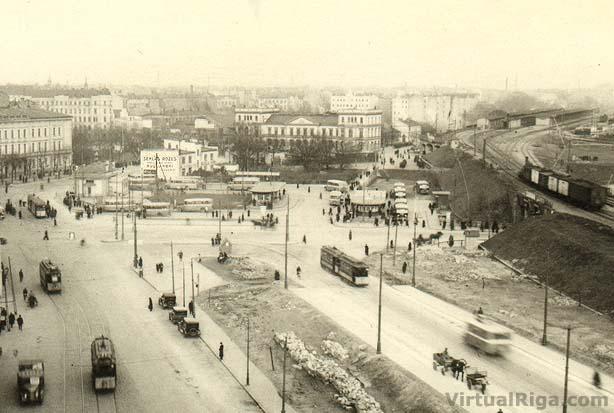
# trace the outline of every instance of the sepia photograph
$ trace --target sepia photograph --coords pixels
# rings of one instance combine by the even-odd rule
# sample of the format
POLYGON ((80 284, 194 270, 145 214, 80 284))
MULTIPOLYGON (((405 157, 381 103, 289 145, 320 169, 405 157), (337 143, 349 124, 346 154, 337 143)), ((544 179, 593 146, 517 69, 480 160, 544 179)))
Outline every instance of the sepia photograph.
POLYGON ((614 3, 607 0, 469 0, 465 1, 365 0, 127 0, 5 0, 0 19, 0 413, 603 413, 614 412, 614 56, 609 46, 614 37, 614 3))

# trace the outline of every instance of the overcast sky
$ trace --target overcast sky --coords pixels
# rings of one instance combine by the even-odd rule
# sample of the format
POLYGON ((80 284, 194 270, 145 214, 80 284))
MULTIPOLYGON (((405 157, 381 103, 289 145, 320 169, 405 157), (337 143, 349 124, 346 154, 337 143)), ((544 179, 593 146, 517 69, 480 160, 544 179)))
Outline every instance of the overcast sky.
POLYGON ((46 82, 49 76, 56 82, 82 83, 86 75, 91 84, 102 83, 157 85, 207 85, 209 78, 212 85, 299 85, 334 86, 397 85, 480 87, 504 88, 506 76, 512 87, 517 77, 519 88, 556 87, 586 87, 611 80, 614 69, 614 2, 606 0, 571 1, 563 0, 517 0, 507 1, 369 0, 96 0, 4 0, 0 17, 0 83, 46 82))

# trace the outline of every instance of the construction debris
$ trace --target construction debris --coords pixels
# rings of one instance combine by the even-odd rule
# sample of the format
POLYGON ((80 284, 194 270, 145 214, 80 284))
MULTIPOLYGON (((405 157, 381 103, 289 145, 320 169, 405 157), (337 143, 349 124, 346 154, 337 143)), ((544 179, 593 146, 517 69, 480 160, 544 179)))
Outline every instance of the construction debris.
MULTIPOLYGON (((358 412, 365 413, 383 413, 379 403, 365 391, 363 385, 359 380, 337 364, 335 360, 325 357, 318 356, 317 352, 308 350, 302 340, 297 337, 293 331, 286 333, 276 333, 274 337, 276 342, 283 347, 287 339, 287 350, 292 359, 304 370, 310 375, 322 379, 324 382, 332 384, 337 391, 335 398, 343 407, 349 410, 354 409, 358 412)), ((329 339, 324 342, 333 343, 329 339)), ((336 346, 332 346, 338 351, 339 350, 336 346)))

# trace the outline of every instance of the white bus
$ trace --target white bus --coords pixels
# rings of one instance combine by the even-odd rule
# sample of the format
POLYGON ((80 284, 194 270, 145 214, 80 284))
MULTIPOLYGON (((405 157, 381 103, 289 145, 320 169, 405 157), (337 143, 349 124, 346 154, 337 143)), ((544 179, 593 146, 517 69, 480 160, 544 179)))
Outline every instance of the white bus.
POLYGON ((332 206, 338 206, 342 204, 342 200, 343 196, 342 192, 338 191, 331 191, 329 195, 329 205, 332 206))
POLYGON ((241 176, 233 178, 232 182, 228 185, 228 189, 238 191, 244 190, 248 190, 260 182, 260 178, 254 177, 241 176))
POLYGON ((184 203, 178 208, 183 212, 208 212, 212 209, 213 205, 213 200, 209 198, 189 198, 184 200, 184 203))
POLYGON ((117 201, 115 197, 108 197, 103 200, 102 207, 103 212, 109 212, 122 211, 122 205, 125 212, 130 210, 129 198, 125 198, 117 197, 117 201))
POLYGON ((347 182, 340 180, 328 180, 325 186, 325 190, 328 191, 335 191, 346 192, 348 188, 348 186, 347 182))
POLYGON ((428 182, 429 181, 422 180, 418 180, 420 181, 416 181, 416 192, 420 194, 428 194, 430 190, 430 186, 428 182))
POLYGON ((494 355, 503 355, 508 351, 511 344, 512 333, 509 329, 498 324, 493 321, 482 316, 478 316, 476 319, 468 323, 466 331, 464 335, 464 342, 469 345, 483 351, 487 354, 494 355))
POLYGON ((177 178, 172 178, 168 180, 165 184, 165 188, 169 189, 180 190, 196 190, 202 188, 202 180, 198 177, 179 177, 177 178))
POLYGON ((154 216, 170 216, 170 202, 155 202, 147 200, 143 200, 143 210, 147 217, 154 216))

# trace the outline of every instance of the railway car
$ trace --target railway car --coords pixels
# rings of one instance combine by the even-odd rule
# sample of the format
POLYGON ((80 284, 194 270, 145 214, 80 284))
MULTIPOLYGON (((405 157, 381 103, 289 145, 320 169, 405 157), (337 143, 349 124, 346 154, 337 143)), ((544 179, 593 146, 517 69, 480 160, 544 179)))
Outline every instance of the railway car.
POLYGON ((350 283, 357 286, 364 286, 368 285, 368 266, 364 263, 353 258, 344 253, 335 247, 323 246, 321 249, 321 257, 320 261, 322 268, 344 279, 350 283))
POLYGON ((519 173, 519 177, 524 181, 538 188, 544 192, 551 194, 568 202, 589 210, 597 210, 607 203, 607 188, 590 181, 570 177, 562 174, 558 174, 553 171, 538 167, 533 165, 527 161, 519 173))

